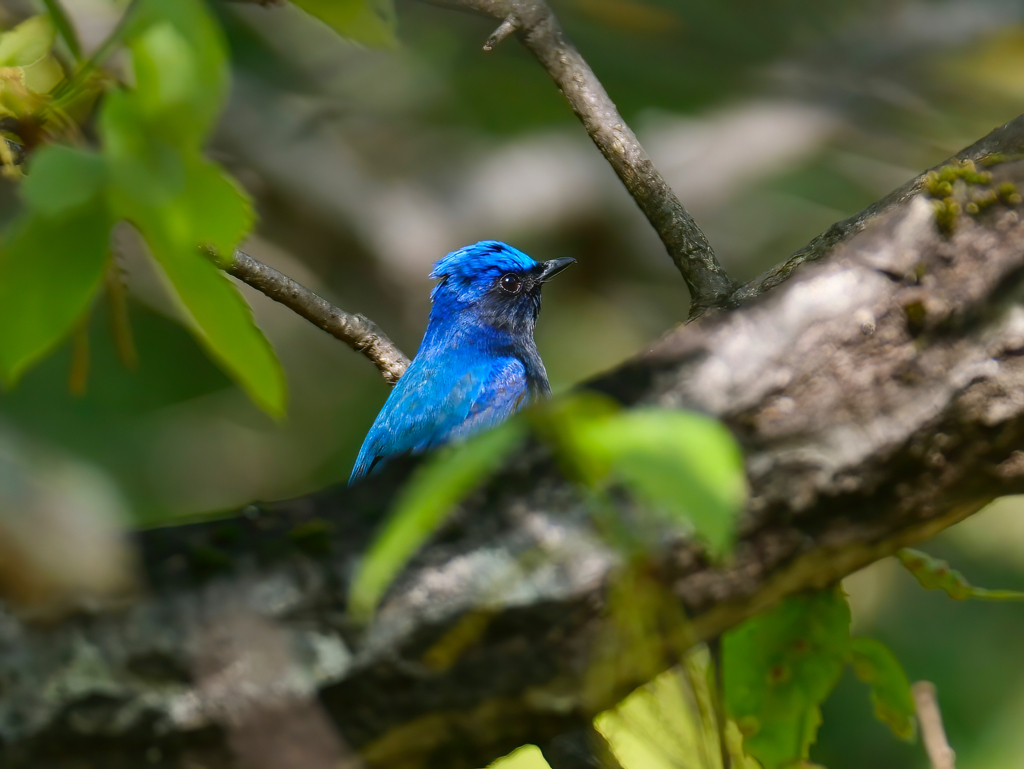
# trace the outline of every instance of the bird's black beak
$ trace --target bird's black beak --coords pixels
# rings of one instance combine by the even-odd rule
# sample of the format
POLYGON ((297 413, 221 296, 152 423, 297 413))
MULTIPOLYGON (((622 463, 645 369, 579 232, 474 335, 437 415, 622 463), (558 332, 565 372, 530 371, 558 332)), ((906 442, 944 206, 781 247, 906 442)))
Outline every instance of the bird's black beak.
POLYGON ((542 270, 539 276, 539 282, 546 282, 576 262, 575 258, 565 257, 541 262, 542 270))

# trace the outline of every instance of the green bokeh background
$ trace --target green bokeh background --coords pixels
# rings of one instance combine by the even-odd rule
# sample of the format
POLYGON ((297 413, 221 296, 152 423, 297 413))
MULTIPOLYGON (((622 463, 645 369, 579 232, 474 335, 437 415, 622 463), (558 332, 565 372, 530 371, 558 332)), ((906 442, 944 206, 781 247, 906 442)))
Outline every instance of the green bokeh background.
MULTIPOLYGON (((350 310, 374 318, 409 355, 414 352, 426 323, 430 262, 477 239, 504 239, 540 259, 571 255, 580 263, 549 286, 536 337, 556 392, 619 363, 686 318, 686 290, 656 238, 543 71, 512 38, 488 54, 480 49, 495 23, 410 1, 398 3, 398 47, 374 51, 344 41, 296 8, 215 4, 230 41, 234 65, 232 97, 208 151, 253 194, 261 222, 245 249, 350 310)), ((749 279, 831 225, 1024 111, 1024 9, 1003 0, 565 0, 554 3, 565 27, 737 279, 749 279)), ((368 361, 263 296, 244 290, 289 374, 289 417, 278 424, 257 410, 205 356, 178 323, 160 281, 141 257, 132 232, 114 238, 131 293, 130 312, 139 355, 138 370, 128 372, 115 356, 106 304, 97 302, 90 321, 90 374, 85 394, 69 394, 70 348, 57 350, 0 399, 3 422, 106 471, 121 490, 137 523, 149 526, 236 508, 252 500, 289 497, 344 480, 387 388, 368 361)), ((960 768, 1019 768, 1024 742, 1024 664, 1020 660, 1024 608, 1015 604, 955 603, 942 594, 925 593, 895 565, 882 563, 849 580, 856 633, 876 636, 891 646, 914 679, 935 681, 960 768)), ((927 766, 921 746, 901 744, 873 719, 865 688, 849 674, 824 708, 824 725, 811 757, 833 769, 927 766)), ((1024 588, 1024 512, 1008 499, 927 545, 985 587, 1024 588)), ((0 188, 0 221, 9 221, 17 210, 16 193, 6 182, 0 188)), ((667 766, 694 766, 693 757, 676 755, 667 766)))

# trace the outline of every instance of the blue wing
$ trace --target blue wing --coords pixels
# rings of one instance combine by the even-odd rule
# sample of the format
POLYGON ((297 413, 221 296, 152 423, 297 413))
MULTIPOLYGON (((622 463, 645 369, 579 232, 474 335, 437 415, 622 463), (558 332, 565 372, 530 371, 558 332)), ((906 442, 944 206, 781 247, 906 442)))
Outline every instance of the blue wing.
POLYGON ((453 381, 447 366, 417 366, 416 359, 395 387, 365 439, 349 480, 350 484, 369 473, 384 460, 402 454, 416 454, 456 439, 463 439, 503 422, 522 408, 528 400, 527 368, 519 358, 504 357, 479 363, 468 368, 453 381))

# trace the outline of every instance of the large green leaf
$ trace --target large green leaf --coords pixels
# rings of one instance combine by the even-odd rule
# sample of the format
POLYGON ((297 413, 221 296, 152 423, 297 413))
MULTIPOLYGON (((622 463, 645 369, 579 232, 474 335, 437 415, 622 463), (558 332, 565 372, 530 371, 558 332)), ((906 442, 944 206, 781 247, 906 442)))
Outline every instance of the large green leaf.
POLYGON ((744 501, 746 490, 742 457, 730 433, 721 423, 694 412, 659 409, 637 409, 620 413, 610 418, 596 421, 584 429, 582 439, 592 451, 604 457, 612 467, 612 472, 657 509, 690 522, 713 554, 719 555, 727 550, 731 542, 736 517, 744 501))
POLYGON ((311 15, 321 20, 341 35, 356 42, 375 47, 390 47, 396 44, 395 34, 396 20, 393 0, 294 0, 295 4, 311 15))
POLYGON ((440 524, 455 505, 492 472, 522 442, 525 427, 518 421, 512 421, 475 437, 466 443, 436 452, 420 466, 402 490, 387 524, 362 563, 350 590, 349 611, 356 616, 366 618, 370 616, 384 592, 409 558, 440 524))
POLYGON ((93 198, 56 216, 31 216, 21 222, 0 248, 0 376, 9 385, 14 383, 25 370, 65 336, 85 311, 100 285, 108 260, 110 219, 102 198, 93 198))
POLYGON ((925 589, 940 589, 956 600, 975 599, 997 601, 1024 601, 1024 592, 1008 590, 995 590, 975 587, 958 571, 951 568, 948 563, 917 550, 906 548, 897 551, 897 558, 915 577, 925 589))
POLYGON ((736 722, 744 736, 744 749, 767 769, 777 769, 806 758, 820 722, 819 706, 836 685, 848 657, 850 610, 841 589, 837 588, 790 597, 773 610, 754 617, 725 635, 722 648, 724 697, 728 716, 736 722))
POLYGON ((874 712, 878 719, 889 726, 897 737, 907 741, 913 741, 915 734, 914 714, 916 709, 909 681, 902 666, 890 650, 882 643, 873 638, 852 638, 850 650, 850 660, 859 679, 869 685, 874 712))
POLYGON ((715 556, 724 553, 731 543, 735 521, 745 498, 746 486, 741 452, 727 429, 717 421, 692 411, 645 408, 624 411, 605 398, 590 393, 560 399, 540 411, 533 421, 539 433, 558 447, 560 455, 588 485, 597 486, 620 481, 656 510, 689 523, 715 556))

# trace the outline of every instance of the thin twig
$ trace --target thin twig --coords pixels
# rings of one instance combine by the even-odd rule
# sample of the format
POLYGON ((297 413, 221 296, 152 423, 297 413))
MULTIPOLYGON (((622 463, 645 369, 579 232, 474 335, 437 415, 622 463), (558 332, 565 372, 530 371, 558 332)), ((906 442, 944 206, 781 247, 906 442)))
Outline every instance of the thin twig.
POLYGON ((927 681, 917 681, 911 687, 916 706, 918 720, 924 745, 933 769, 955 769, 955 753, 948 743, 938 705, 935 685, 927 681))
POLYGON ((691 296, 691 317, 701 314, 705 309, 721 305, 732 292, 733 285, 700 228, 681 204, 668 184, 656 169, 587 63, 564 34, 554 13, 544 0, 426 0, 436 5, 485 15, 503 21, 485 47, 493 47, 495 37, 507 35, 509 20, 514 19, 518 38, 536 57, 552 77, 596 144, 657 232, 688 286, 691 296))
POLYGON ((345 312, 290 278, 237 249, 232 262, 221 266, 225 271, 283 305, 364 355, 374 363, 389 384, 395 384, 409 365, 409 360, 374 322, 362 315, 345 312))

